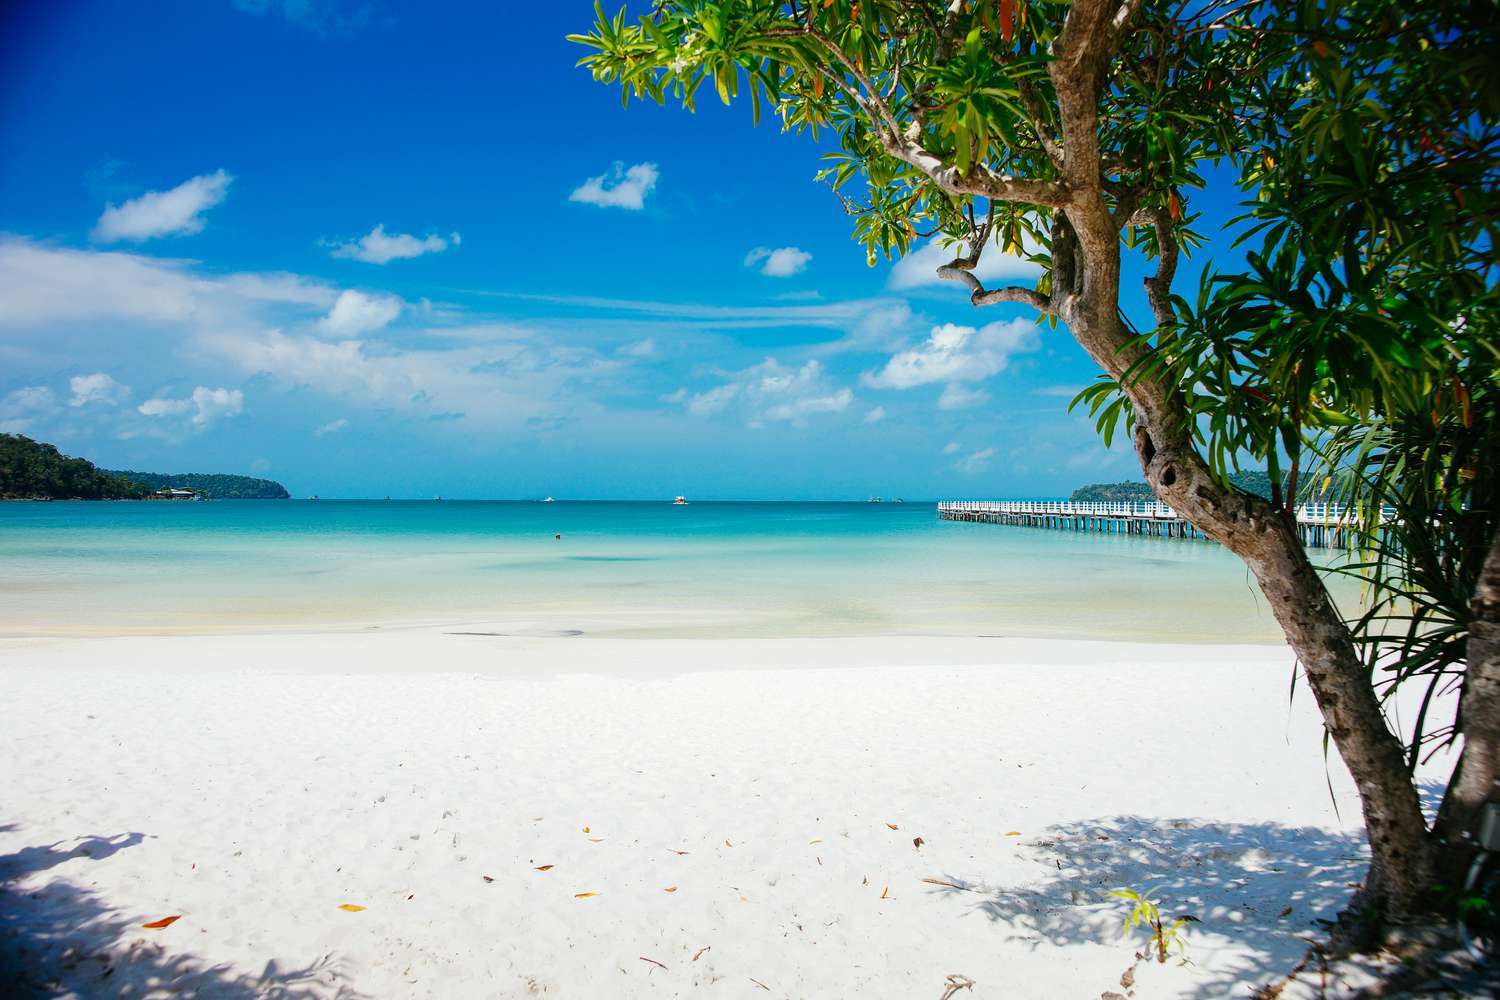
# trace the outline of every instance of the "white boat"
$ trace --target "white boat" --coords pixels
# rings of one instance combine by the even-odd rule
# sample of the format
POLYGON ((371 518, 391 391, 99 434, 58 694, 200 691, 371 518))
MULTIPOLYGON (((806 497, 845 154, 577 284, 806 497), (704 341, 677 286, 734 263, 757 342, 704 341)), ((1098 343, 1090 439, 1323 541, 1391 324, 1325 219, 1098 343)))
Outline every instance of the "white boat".
POLYGON ((555 500, 551 495, 546 497, 540 502, 549 503, 555 502, 555 500))
POLYGON ((673 503, 675 505, 687 505, 688 501, 685 496, 679 495, 674 498, 673 503))

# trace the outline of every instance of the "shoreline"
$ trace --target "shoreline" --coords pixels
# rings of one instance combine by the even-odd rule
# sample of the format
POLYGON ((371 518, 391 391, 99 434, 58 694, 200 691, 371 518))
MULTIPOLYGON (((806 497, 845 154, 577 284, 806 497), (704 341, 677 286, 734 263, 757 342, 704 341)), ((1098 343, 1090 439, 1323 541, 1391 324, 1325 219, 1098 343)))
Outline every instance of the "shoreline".
POLYGON ((1033 636, 914 634, 709 637, 599 634, 550 627, 548 623, 461 620, 454 622, 255 631, 72 635, 0 635, 0 651, 8 655, 0 673, 40 669, 90 672, 109 662, 106 672, 181 673, 288 673, 354 676, 370 671, 415 676, 515 676, 516 665, 524 665, 526 676, 670 677, 704 672, 704 658, 713 660, 710 672, 848 669, 895 667, 1191 664, 1205 661, 1262 665, 1276 661, 1290 671, 1295 661, 1285 643, 1204 642, 1033 636), (295 646, 297 669, 268 666, 267 650, 295 646), (443 661, 442 669, 410 667, 410 663, 443 661), (180 665, 162 668, 163 657, 180 665))
POLYGON ((1318 715, 1305 691, 1287 703, 1291 652, 1273 647, 1050 640, 906 638, 721 640, 449 635, 428 631, 5 641, 0 680, 16 707, 0 748, 14 764, 0 779, 7 812, 0 839, 0 944, 29 948, 24 981, 85 995, 160 980, 174 988, 246 997, 281 988, 296 996, 655 996, 715 985, 727 995, 817 996, 939 996, 950 973, 974 979, 973 997, 1084 996, 1115 988, 1143 938, 1121 939, 1115 888, 1155 888, 1165 911, 1192 913, 1188 965, 1139 966, 1136 998, 1227 996, 1275 977, 1298 961, 1315 920, 1331 918, 1362 874, 1363 840, 1352 784, 1335 758, 1324 772, 1318 715), (141 925, 180 914, 167 929, 141 925))

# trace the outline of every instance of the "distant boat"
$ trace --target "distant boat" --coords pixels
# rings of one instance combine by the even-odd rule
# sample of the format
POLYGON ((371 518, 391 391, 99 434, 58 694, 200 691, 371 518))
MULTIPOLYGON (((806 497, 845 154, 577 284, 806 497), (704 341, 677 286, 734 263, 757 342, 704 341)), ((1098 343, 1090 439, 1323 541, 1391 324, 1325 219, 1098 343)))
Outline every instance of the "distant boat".
POLYGON ((687 505, 688 501, 685 496, 679 495, 673 499, 673 505, 687 505))
POLYGON ((893 502, 898 504, 902 504, 905 502, 904 499, 897 497, 899 498, 895 498, 893 502))
POLYGON ((555 499, 550 495, 546 497, 540 502, 546 503, 550 503, 555 502, 555 499))
POLYGON ((881 503, 883 502, 882 498, 877 496, 878 497, 872 497, 867 501, 870 503, 881 503))

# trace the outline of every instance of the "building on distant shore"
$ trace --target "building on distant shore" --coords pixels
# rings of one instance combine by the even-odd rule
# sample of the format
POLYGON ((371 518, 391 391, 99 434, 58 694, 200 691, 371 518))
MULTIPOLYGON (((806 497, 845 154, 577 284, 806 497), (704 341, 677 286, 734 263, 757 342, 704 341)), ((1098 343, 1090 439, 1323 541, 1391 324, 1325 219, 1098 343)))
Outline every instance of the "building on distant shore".
POLYGON ((196 500, 200 498, 196 490, 181 488, 173 488, 169 487, 156 490, 152 495, 152 499, 171 500, 196 500))

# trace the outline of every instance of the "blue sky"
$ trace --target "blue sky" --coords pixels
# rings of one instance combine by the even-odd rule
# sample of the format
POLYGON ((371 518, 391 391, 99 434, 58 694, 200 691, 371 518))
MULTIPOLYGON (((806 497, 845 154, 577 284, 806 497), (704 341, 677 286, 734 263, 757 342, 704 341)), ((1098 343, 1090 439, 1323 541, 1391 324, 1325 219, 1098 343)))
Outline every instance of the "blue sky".
MULTIPOLYGON (((748 108, 621 106, 618 93, 592 83, 563 35, 589 26, 592 3, 505 4, 379 0, 17 0, 0 17, 0 429, 34 436, 107 467, 266 474, 300 495, 346 496, 824 498, 1059 495, 1084 482, 1139 477, 1127 448, 1106 451, 1066 401, 1095 371, 1064 330, 1040 329, 1020 306, 972 309, 962 289, 931 278, 938 251, 869 269, 836 200, 813 180, 819 150, 811 140, 752 125, 748 108)), ((1220 192, 1209 221, 1231 213, 1233 197, 1220 192)), ((995 257, 989 268, 1024 275, 1024 264, 995 257)))

